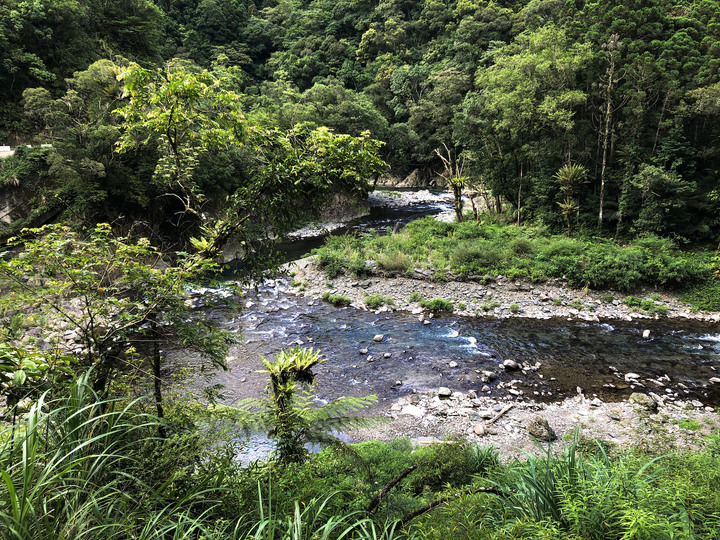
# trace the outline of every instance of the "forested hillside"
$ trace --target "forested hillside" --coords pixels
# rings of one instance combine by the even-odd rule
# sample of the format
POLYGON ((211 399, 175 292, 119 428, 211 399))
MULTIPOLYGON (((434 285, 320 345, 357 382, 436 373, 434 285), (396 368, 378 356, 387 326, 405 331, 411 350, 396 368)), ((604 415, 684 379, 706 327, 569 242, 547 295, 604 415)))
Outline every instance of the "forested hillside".
MULTIPOLYGON (((51 155, 32 155, 3 174, 3 179, 61 175, 74 185, 72 195, 65 193, 66 208, 75 200, 91 201, 98 218, 143 211, 156 194, 148 191, 145 156, 119 157, 112 152, 118 136, 118 118, 108 113, 126 98, 115 78, 131 60, 149 68, 175 57, 188 71, 208 69, 236 94, 249 124, 287 131, 301 121, 356 136, 365 130, 384 143, 383 153, 396 176, 416 171, 428 178, 444 168, 434 150, 447 144, 451 159, 466 159, 462 182, 483 194, 494 208, 510 211, 517 221, 541 221, 560 231, 572 223, 589 231, 628 236, 652 232, 685 240, 716 242, 720 199, 718 190, 720 90, 720 7, 714 0, 645 2, 533 0, 528 2, 300 0, 258 2, 241 0, 123 0, 115 3, 96 0, 5 0, 0 17, 0 84, 5 90, 1 108, 1 141, 53 143, 51 155), (576 185, 567 186, 556 172, 567 163, 583 166, 576 185)), ((224 154, 198 168, 201 187, 212 196, 232 192, 252 170, 253 156, 224 154)))

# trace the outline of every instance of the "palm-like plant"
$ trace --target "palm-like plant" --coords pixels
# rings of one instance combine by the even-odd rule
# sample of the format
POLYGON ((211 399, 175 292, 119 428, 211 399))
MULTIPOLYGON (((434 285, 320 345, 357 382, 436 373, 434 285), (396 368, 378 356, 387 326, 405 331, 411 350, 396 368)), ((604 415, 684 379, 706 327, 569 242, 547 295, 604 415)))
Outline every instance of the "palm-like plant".
POLYGON ((568 228, 568 236, 571 236, 571 219, 573 215, 577 218, 579 214, 580 204, 577 195, 579 189, 586 181, 587 170, 581 165, 568 163, 562 166, 554 176, 560 183, 560 189, 564 196, 564 200, 557 203, 560 207, 568 228))
MULTIPOLYGON (((306 391, 314 385, 315 377, 312 369, 326 360, 321 357, 320 352, 313 349, 296 347, 288 350, 282 350, 277 356, 275 362, 271 362, 261 357, 270 379, 267 390, 269 396, 265 403, 264 419, 270 435, 275 439, 276 459, 283 464, 305 461, 308 451, 304 446, 309 443, 325 445, 342 445, 340 440, 332 435, 333 431, 375 423, 380 420, 375 417, 365 417, 347 416, 376 402, 376 395, 362 397, 343 397, 319 407, 313 407, 314 396, 306 391)), ((245 405, 254 403, 246 400, 245 405)))

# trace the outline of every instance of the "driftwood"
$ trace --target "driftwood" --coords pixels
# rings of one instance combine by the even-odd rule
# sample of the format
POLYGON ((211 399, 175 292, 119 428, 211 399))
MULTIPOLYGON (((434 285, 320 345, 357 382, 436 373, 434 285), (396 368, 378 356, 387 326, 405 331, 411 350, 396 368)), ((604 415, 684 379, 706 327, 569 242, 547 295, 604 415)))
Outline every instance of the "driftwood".
POLYGON ((486 426, 489 426, 493 424, 508 412, 514 407, 513 403, 506 405, 496 416, 485 422, 486 426))
POLYGON ((370 513, 374 511, 387 493, 407 476, 416 469, 417 469, 417 465, 412 465, 398 475, 389 482, 373 499, 368 507, 367 512, 370 513))

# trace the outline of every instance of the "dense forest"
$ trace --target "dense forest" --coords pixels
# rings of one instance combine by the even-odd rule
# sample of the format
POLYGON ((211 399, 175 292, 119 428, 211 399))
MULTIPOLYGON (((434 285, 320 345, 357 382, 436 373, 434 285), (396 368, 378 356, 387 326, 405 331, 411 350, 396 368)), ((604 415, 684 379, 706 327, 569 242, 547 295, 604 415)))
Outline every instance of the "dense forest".
MULTIPOLYGON (((0 139, 7 143, 52 143, 53 150, 35 150, 3 166, 3 179, 20 184, 38 182, 61 195, 52 199, 66 214, 94 221, 156 212, 158 190, 145 180, 157 157, 146 146, 121 156, 115 152, 121 118, 112 111, 125 105, 128 96, 115 78, 133 61, 147 68, 175 65, 194 74, 205 70, 233 94, 248 124, 286 133, 299 123, 357 137, 367 129, 371 137, 385 143, 381 152, 395 176, 416 172, 425 180, 442 173, 449 160, 463 170, 454 180, 483 196, 490 209, 507 211, 515 222, 540 222, 560 231, 580 227, 588 232, 625 237, 653 233, 684 241, 717 242, 718 190, 718 122, 720 91, 720 9, 715 1, 590 2, 553 0, 513 1, 299 1, 262 2, 234 0, 175 1, 7 0, 0 16, 0 84, 6 89, 0 111, 0 139), (564 165, 576 167, 575 177, 558 174, 564 165)), ((195 182, 208 198, 217 200, 239 187, 257 169, 257 156, 251 151, 218 146, 201 156, 195 182)))
MULTIPOLYGON (((264 395, 230 404, 221 385, 204 380, 240 349, 239 312, 252 306, 248 291, 277 267, 267 246, 289 229, 311 220, 359 213, 373 185, 405 180, 453 189, 456 217, 452 223, 426 218, 391 233, 336 236, 315 253, 325 300, 341 307, 351 303, 331 281, 346 273, 360 295, 371 280, 419 274, 438 285, 457 278, 489 285, 478 310, 501 312, 499 280, 528 293, 532 306, 592 312, 601 305, 637 308, 643 320, 669 315, 659 288, 681 291, 694 310, 720 310, 720 4, 714 0, 498 0, 0 0, 0 147, 0 188, 0 537, 19 540, 64 538, 201 539, 623 539, 720 538, 720 419, 708 403, 683 401, 689 386, 664 374, 646 388, 634 373, 608 375, 645 397, 645 410, 625 402, 601 422, 616 422, 639 446, 585 439, 577 427, 555 448, 537 440, 533 455, 513 460, 478 442, 517 405, 542 411, 543 404, 511 394, 443 391, 444 397, 473 400, 471 438, 414 447, 409 438, 348 445, 333 436, 355 427, 373 427, 384 418, 361 416, 377 396, 322 399, 314 377, 328 359, 301 340, 276 344, 274 357, 247 360, 267 381, 264 395), (239 460, 252 432, 270 440, 271 452, 249 464, 239 460), (230 244, 241 260, 230 281, 221 277, 230 244), (551 282, 563 296, 532 295, 537 282, 551 282), (592 306, 585 297, 590 288, 607 292, 592 306), (574 300, 564 300, 564 287, 582 289, 574 300)), ((421 330, 454 310, 453 302, 412 292, 421 330)), ((391 311, 392 297, 365 296, 365 308, 391 311)), ((475 370, 471 377, 498 386, 505 372, 475 370)), ((493 357, 518 378, 538 369, 493 357)), ((589 408, 611 404, 585 399, 579 386, 576 400, 589 408)), ((712 354, 714 314, 702 347, 712 354)), ((392 377, 394 397, 412 391, 392 377)), ((296 280, 291 283, 299 295, 308 283, 296 280)), ((508 314, 526 309, 512 302, 508 314)), ((389 351, 381 360, 400 363, 389 351)))

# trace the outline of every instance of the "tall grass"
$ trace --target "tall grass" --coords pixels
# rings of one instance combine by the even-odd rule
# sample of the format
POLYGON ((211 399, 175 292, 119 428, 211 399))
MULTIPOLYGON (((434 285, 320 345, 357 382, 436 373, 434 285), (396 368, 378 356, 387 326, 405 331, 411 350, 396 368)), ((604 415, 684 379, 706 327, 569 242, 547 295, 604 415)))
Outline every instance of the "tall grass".
POLYGON ((399 233, 388 236, 366 234, 360 237, 348 236, 330 238, 324 247, 315 250, 320 266, 333 277, 343 272, 358 273, 358 260, 366 272, 365 261, 374 259, 382 271, 392 274, 411 272, 416 268, 431 269, 436 277, 445 276, 448 270, 460 276, 492 274, 540 282, 552 278, 565 278, 572 286, 632 292, 646 286, 654 286, 683 289, 707 283, 711 276, 713 267, 708 255, 682 252, 671 240, 654 236, 641 237, 626 245, 604 238, 572 238, 549 234, 538 228, 479 224, 473 221, 462 223, 439 223, 431 217, 414 221, 399 233))

